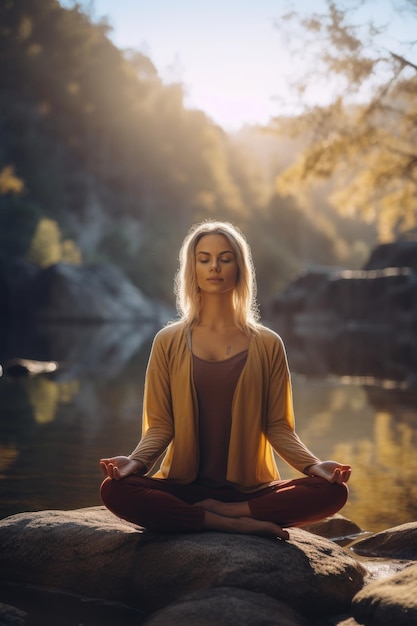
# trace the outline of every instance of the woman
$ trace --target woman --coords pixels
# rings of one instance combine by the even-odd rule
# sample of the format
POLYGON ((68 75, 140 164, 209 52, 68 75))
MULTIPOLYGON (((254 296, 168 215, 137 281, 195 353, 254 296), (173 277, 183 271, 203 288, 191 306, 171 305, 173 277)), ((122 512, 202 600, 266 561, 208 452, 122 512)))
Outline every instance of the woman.
POLYGON ((333 461, 320 461, 300 440, 295 432, 290 377, 283 343, 278 335, 258 322, 255 298, 255 278, 249 246, 240 231, 230 223, 207 221, 193 227, 185 239, 180 252, 180 267, 176 281, 176 294, 180 320, 165 327, 155 337, 147 370, 145 383, 142 438, 130 455, 103 459, 99 462, 106 477, 101 488, 102 502, 121 518, 159 532, 198 532, 207 529, 227 532, 263 535, 286 539, 290 536, 284 527, 300 525, 331 515, 342 508, 347 498, 347 482, 351 472, 350 466, 333 461), (287 462, 306 476, 293 480, 280 480, 273 453, 274 449, 287 462), (164 453, 159 470, 152 476, 153 466, 164 453))

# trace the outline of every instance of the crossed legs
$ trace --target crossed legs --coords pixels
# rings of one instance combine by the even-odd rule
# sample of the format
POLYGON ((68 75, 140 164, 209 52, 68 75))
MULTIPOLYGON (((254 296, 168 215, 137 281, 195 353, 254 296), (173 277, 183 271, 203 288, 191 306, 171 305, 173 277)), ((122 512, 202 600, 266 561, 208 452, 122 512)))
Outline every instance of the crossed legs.
POLYGON ((256 492, 242 493, 231 487, 213 488, 195 483, 180 485, 167 480, 161 480, 133 475, 118 481, 107 478, 101 486, 101 498, 106 507, 118 516, 126 520, 159 532, 200 532, 205 529, 226 532, 271 536, 287 539, 289 534, 282 527, 295 526, 318 520, 333 514, 343 507, 347 499, 347 488, 345 484, 331 484, 321 478, 309 477, 278 482, 256 492))

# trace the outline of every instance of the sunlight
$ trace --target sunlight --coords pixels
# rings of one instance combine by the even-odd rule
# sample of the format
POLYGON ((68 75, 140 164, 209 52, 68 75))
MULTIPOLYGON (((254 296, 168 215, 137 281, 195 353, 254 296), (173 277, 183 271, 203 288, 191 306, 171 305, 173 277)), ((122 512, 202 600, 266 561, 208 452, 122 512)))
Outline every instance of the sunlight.
POLYGON ((269 108, 263 100, 259 96, 254 93, 244 93, 237 91, 229 91, 199 90, 195 89, 192 94, 185 99, 184 103, 187 108, 203 108, 208 112, 213 121, 229 131, 237 130, 243 125, 267 124, 269 122, 271 115, 269 108))
MULTIPOLYGON (((209 3, 198 3, 198 7, 188 2, 167 3, 161 0, 146 4, 125 0, 115 3, 110 0, 97 0, 93 3, 85 0, 78 3, 97 20, 104 19, 110 25, 109 38, 122 50, 131 49, 140 51, 151 59, 164 83, 181 83, 185 88, 187 108, 203 110, 214 122, 227 130, 233 131, 246 124, 266 124, 274 117, 300 111, 302 105, 289 85, 303 72, 310 75, 309 63, 316 63, 313 52, 306 57, 305 50, 305 33, 295 28, 287 42, 285 32, 288 26, 281 18, 289 9, 307 15, 326 10, 325 0, 317 0, 314 5, 306 0, 296 0, 286 3, 277 3, 272 0, 260 0, 256 3, 244 2, 225 3, 215 0, 209 3)), ((390 24, 389 38, 382 39, 380 43, 398 52, 398 38, 411 28, 402 15, 393 13, 391 3, 384 0, 378 6, 380 19, 390 24)), ((310 106, 329 104, 340 86, 333 76, 332 82, 325 76, 310 85, 303 98, 310 106)), ((363 25, 376 16, 372 3, 357 10, 358 18, 363 25)), ((61 6, 72 7, 74 0, 60 0, 61 6)), ((319 69, 312 65, 311 73, 319 69)))

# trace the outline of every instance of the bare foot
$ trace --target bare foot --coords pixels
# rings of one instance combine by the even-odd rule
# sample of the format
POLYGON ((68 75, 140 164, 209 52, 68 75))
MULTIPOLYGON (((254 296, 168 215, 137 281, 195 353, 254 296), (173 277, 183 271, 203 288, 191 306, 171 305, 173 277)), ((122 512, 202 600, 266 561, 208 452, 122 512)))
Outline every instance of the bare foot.
MULTIPOLYGON (((277 538, 284 540, 289 540, 289 533, 273 522, 260 520, 250 517, 250 512, 248 507, 249 514, 237 516, 224 515, 204 507, 209 507, 219 509, 218 505, 225 505, 230 503, 222 503, 215 500, 206 500, 198 505, 205 509, 204 527, 208 529, 240 534, 249 534, 253 535, 277 538)), ((248 503, 238 503, 242 505, 248 503)))
POLYGON ((284 540, 289 540, 289 535, 288 531, 284 530, 278 525, 272 522, 258 520, 251 518, 242 517, 240 518, 235 518, 236 526, 236 532, 244 534, 249 534, 277 538, 284 540))
POLYGON ((224 502, 213 499, 205 499, 205 500, 195 503, 195 505, 200 507, 207 511, 226 517, 250 517, 251 514, 249 506, 247 502, 224 502))

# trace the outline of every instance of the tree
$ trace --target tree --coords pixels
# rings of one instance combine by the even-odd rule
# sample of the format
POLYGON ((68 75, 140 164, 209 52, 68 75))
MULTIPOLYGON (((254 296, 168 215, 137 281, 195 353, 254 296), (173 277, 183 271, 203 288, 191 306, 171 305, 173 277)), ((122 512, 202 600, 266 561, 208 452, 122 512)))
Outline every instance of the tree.
POLYGON ((334 224, 334 209, 326 214, 320 198, 320 221, 313 212, 298 211, 298 203, 275 196, 272 180, 278 170, 267 163, 276 151, 288 158, 287 144, 280 143, 269 152, 252 131, 242 144, 212 122, 203 111, 186 109, 182 84, 164 84, 150 58, 134 50, 121 51, 110 41, 105 21, 94 22, 75 0, 67 10, 56 0, 8 0, 0 4, 0 63, 4 70, 0 75, 0 195, 0 222, 0 258, 10 266, 15 258, 25 257, 43 267, 55 261, 80 262, 101 261, 115 263, 148 295, 173 303, 173 278, 177 264, 178 248, 187 229, 193 222, 216 217, 233 221, 249 235, 261 269, 259 273, 260 294, 264 302, 301 267, 313 263, 345 263, 342 249, 353 250, 347 231, 334 224))
MULTIPOLYGON (((301 28, 304 53, 299 51, 308 68, 308 74, 300 75, 293 86, 304 105, 303 112, 292 120, 277 120, 275 128, 282 132, 292 132, 307 139, 306 147, 299 158, 279 177, 278 185, 281 192, 292 192, 309 182, 332 178, 336 190, 331 199, 345 215, 360 214, 367 221, 376 221, 380 240, 388 241, 417 227, 417 110, 415 105, 417 92, 416 36, 408 41, 406 36, 394 46, 389 23, 383 24, 369 17, 367 12, 372 6, 370 0, 350 3, 349 8, 342 8, 335 0, 327 0, 327 11, 323 14, 314 13, 305 18, 294 12, 285 16, 294 34, 294 24, 301 28), (320 84, 330 96, 330 100, 320 105, 306 105, 307 99, 320 84), (311 65, 305 58, 313 53, 311 65)), ((401 17, 416 24, 413 32, 417 33, 417 0, 392 1, 392 16, 401 17)))
POLYGON ((43 217, 38 223, 28 251, 26 255, 29 261, 38 266, 44 268, 56 263, 62 262, 77 265, 81 264, 81 254, 78 248, 74 242, 70 240, 66 240, 62 241, 61 233, 58 224, 54 221, 43 217))

